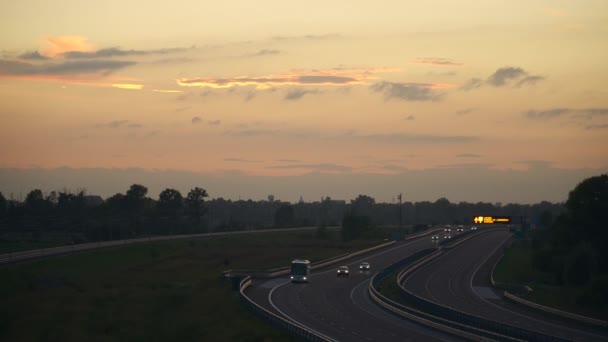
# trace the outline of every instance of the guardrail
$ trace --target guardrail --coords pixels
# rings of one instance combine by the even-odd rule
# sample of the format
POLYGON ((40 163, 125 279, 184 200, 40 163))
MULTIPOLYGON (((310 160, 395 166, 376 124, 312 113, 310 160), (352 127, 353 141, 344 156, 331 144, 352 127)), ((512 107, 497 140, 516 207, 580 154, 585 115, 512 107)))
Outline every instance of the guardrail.
POLYGON ((160 236, 152 236, 140 238, 117 240, 100 242, 77 244, 39 249, 34 250, 30 250, 0 254, 0 264, 24 261, 49 256, 60 255, 101 248, 131 244, 145 242, 184 239, 208 237, 263 233, 270 232, 303 231, 316 229, 316 227, 306 227, 302 228, 276 229, 269 229, 245 231, 218 232, 180 235, 160 236))
MULTIPOLYGON (((241 275, 245 276, 239 284, 239 296, 242 302, 247 308, 260 317, 269 321, 273 324, 299 337, 312 341, 337 341, 329 337, 318 332, 312 330, 296 322, 288 320, 280 316, 275 314, 254 302, 244 292, 251 284, 255 275, 262 278, 278 276, 289 273, 289 267, 279 268, 264 271, 234 270, 224 271, 224 276, 229 276, 241 275)), ((355 252, 331 258, 318 262, 311 266, 311 269, 318 269, 350 258, 395 244, 395 240, 355 252)), ((436 230, 428 231, 410 236, 404 240, 407 240, 434 233, 436 230)), ((435 249, 429 249, 430 252, 435 249)))
MULTIPOLYGON (((527 288, 526 286, 515 284, 509 284, 495 281, 494 274, 495 269, 505 255, 504 250, 503 253, 493 266, 490 276, 492 286, 504 290, 504 297, 509 300, 516 303, 542 312, 565 318, 578 322, 590 325, 604 328, 608 328, 608 321, 601 320, 588 317, 557 309, 541 305, 524 299, 516 295, 515 293, 526 292, 527 294, 528 290, 522 292, 520 288, 527 288)), ((513 241, 509 241, 506 243, 510 245, 513 241)))
POLYGON ((369 292, 373 299, 380 305, 401 316, 449 333, 468 338, 475 336, 474 340, 483 340, 512 341, 516 340, 535 341, 568 341, 557 337, 521 328, 465 313, 422 298, 412 293, 405 288, 402 283, 405 277, 430 261, 442 255, 444 251, 440 249, 431 254, 417 253, 389 266, 375 275, 370 283, 369 292), (378 291, 377 286, 391 274, 397 271, 397 269, 402 269, 397 276, 398 284, 401 290, 399 294, 403 303, 397 303, 385 297, 378 291))
POLYGON ((335 342, 336 340, 306 327, 296 322, 288 320, 275 314, 254 302, 244 292, 251 284, 251 276, 247 276, 240 282, 239 291, 239 296, 243 304, 251 311, 259 317, 267 320, 274 325, 285 330, 294 335, 310 341, 335 342))
MULTIPOLYGON (((359 255, 370 252, 395 244, 395 241, 391 241, 383 244, 378 245, 355 252, 341 255, 312 263, 310 268, 313 270, 328 266, 359 255)), ((260 278, 271 278, 289 274, 290 270, 289 266, 283 267, 267 270, 232 270, 224 271, 225 274, 238 274, 249 275, 253 278, 259 279, 260 278)))
MULTIPOLYGON (((339 262, 367 253, 395 244, 397 241, 391 241, 386 243, 374 246, 366 249, 351 253, 348 253, 341 255, 316 262, 311 264, 311 270, 315 270, 321 268, 332 265, 339 262)), ((250 275, 254 278, 270 278, 289 274, 290 271, 289 266, 267 270, 230 270, 223 272, 226 274, 243 274, 250 275)), ((403 240, 408 240, 431 234, 436 232, 439 230, 430 230, 420 233, 408 236, 403 240)))

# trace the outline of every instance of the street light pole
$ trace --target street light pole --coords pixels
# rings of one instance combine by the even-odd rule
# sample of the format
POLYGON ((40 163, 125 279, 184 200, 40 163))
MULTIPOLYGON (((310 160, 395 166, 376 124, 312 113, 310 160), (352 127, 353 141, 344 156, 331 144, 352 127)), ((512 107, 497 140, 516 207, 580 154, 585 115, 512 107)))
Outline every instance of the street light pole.
POLYGON ((399 228, 401 231, 402 225, 402 195, 401 192, 398 196, 399 204, 399 228))

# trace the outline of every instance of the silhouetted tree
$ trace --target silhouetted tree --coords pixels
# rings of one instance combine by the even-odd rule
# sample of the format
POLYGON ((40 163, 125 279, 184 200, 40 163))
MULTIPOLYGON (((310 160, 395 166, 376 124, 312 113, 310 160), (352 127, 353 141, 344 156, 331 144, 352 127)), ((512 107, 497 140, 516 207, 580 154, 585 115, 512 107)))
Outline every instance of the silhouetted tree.
POLYGON ((1 191, 0 194, 0 217, 5 217, 8 211, 8 203, 2 193, 1 191))
POLYGON ((57 205, 58 201, 58 196, 56 191, 52 191, 47 195, 46 200, 48 204, 49 205, 53 207, 57 205))
POLYGON ((608 271, 608 229, 605 228, 608 221, 608 174, 607 174, 586 179, 576 186, 574 190, 570 192, 569 197, 566 203, 567 212, 571 222, 574 226, 579 239, 591 242, 594 248, 603 254, 600 259, 605 262, 604 270, 608 271))
POLYGON ((161 211, 174 217, 178 215, 178 212, 182 209, 183 205, 183 198, 180 192, 175 189, 167 188, 160 193, 159 196, 158 206, 161 211))
POLYGON ((186 208, 188 215, 196 219, 197 222, 200 223, 201 217, 206 213, 205 200, 208 196, 207 191, 202 188, 196 187, 190 190, 185 200, 186 208))
POLYGON ((27 208, 34 214, 41 214, 46 206, 46 202, 43 195, 42 191, 40 189, 36 189, 29 192, 26 197, 25 203, 27 208))
POLYGON ((295 219, 294 209, 292 205, 287 203, 288 204, 283 204, 279 207, 275 213, 275 227, 279 227, 283 228, 287 227, 291 227, 294 225, 295 219))
POLYGON ((131 234, 135 233, 135 234, 139 233, 141 225, 141 221, 147 198, 146 197, 148 190, 145 186, 138 184, 133 184, 127 192, 125 198, 126 209, 130 211, 132 223, 132 225, 136 232, 131 232, 131 234))
POLYGON ((126 198, 128 203, 132 206, 132 209, 137 209, 137 207, 142 206, 145 200, 145 197, 148 191, 148 190, 145 186, 138 184, 132 184, 126 194, 126 198))
POLYGON ((540 228, 549 228, 553 223, 553 214, 548 210, 544 210, 541 214, 539 218, 539 224, 540 228))
POLYGON ((375 203, 375 199, 369 196, 365 195, 359 195, 356 199, 351 201, 351 208, 354 215, 367 216, 371 217, 372 210, 375 203))
POLYGON ((365 231, 371 228, 371 220, 369 216, 357 215, 353 213, 347 213, 344 217, 342 223, 342 228, 341 232, 343 241, 347 241, 359 238, 365 233, 365 231))

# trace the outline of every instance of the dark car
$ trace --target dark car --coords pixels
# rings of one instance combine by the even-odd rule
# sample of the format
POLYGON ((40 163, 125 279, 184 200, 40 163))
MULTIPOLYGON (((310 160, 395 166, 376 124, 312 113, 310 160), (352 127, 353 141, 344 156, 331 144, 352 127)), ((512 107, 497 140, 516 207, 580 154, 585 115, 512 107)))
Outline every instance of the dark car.
POLYGON ((349 271, 348 266, 340 266, 337 271, 337 276, 339 277, 344 276, 348 277, 349 275, 349 271))
POLYGON ((370 270, 371 267, 369 263, 367 262, 363 262, 359 265, 359 269, 361 270, 365 270, 364 271, 370 270))

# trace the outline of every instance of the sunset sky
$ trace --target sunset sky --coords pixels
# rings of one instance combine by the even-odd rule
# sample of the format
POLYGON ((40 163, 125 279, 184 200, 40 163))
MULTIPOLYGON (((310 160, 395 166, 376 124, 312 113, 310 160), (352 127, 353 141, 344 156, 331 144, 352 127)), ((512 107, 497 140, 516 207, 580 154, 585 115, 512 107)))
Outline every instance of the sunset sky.
POLYGON ((409 200, 433 200, 442 196, 454 201, 562 201, 581 178, 608 172, 608 0, 472 1, 437 0, 423 1, 212 1, 137 1, 25 0, 0 3, 0 193, 19 193, 38 186, 44 190, 84 188, 106 197, 152 174, 151 197, 166 187, 208 186, 212 197, 261 199, 272 193, 285 200, 316 200, 322 196, 347 199, 365 191, 380 201, 391 201, 399 191, 410 195, 409 200), (486 190, 468 191, 478 180, 486 190))

